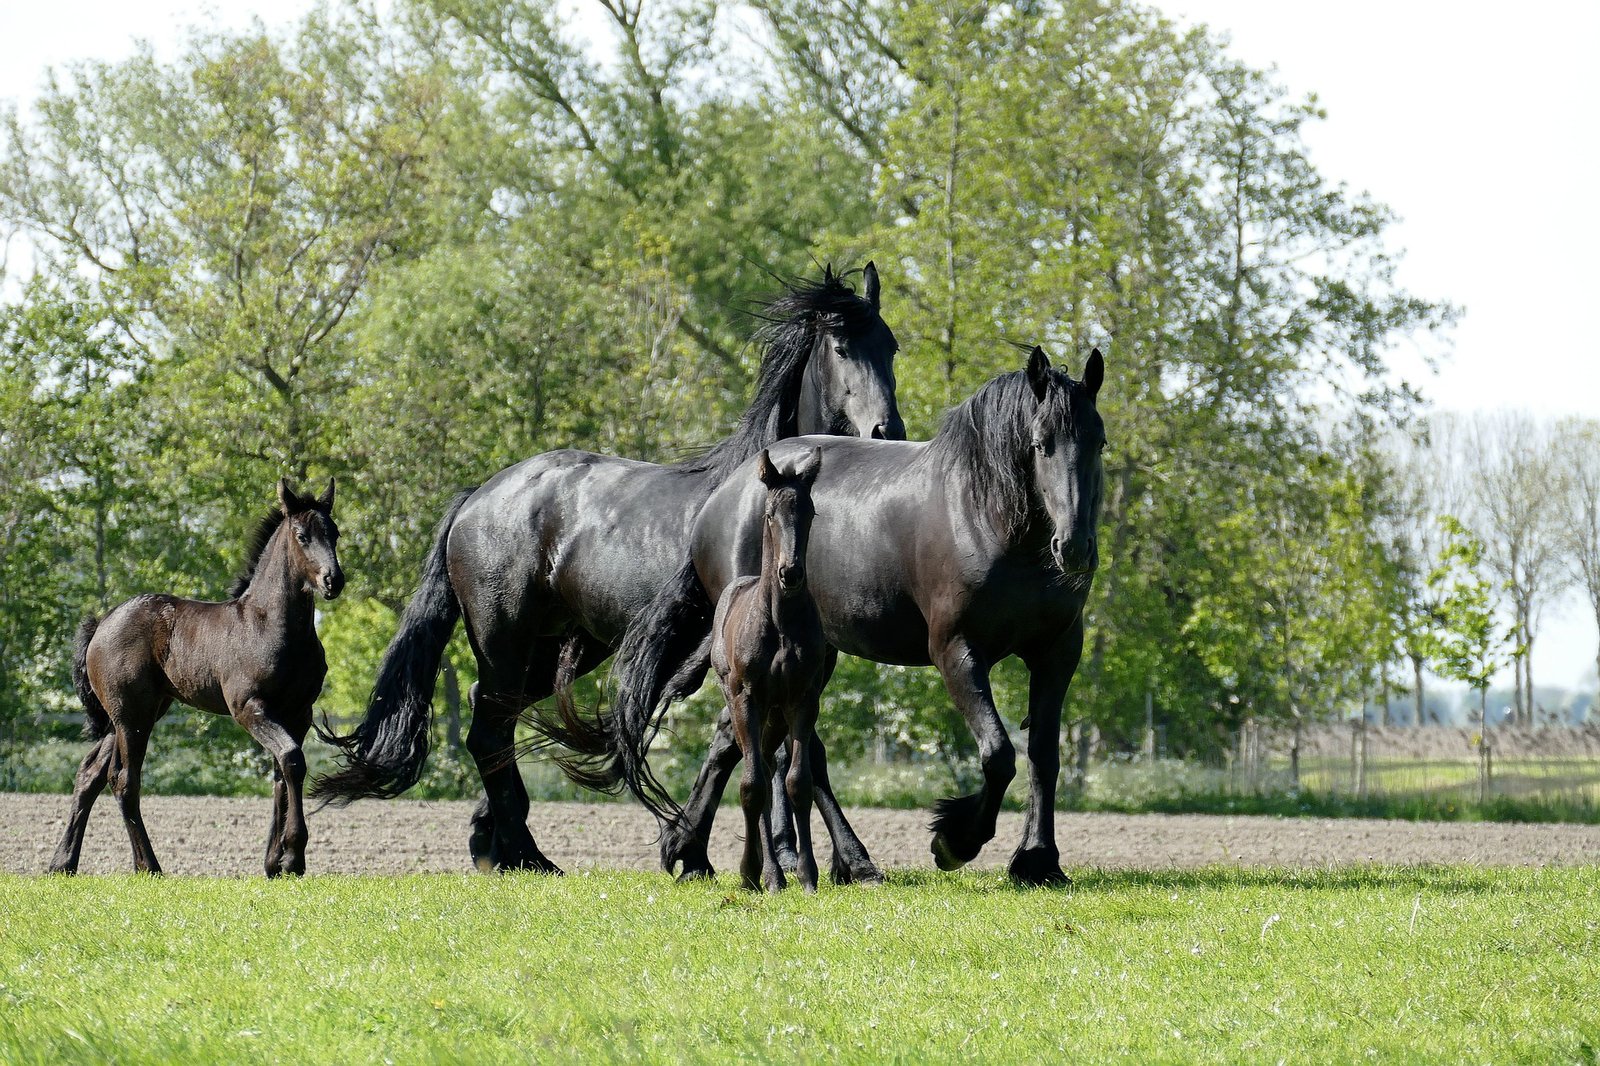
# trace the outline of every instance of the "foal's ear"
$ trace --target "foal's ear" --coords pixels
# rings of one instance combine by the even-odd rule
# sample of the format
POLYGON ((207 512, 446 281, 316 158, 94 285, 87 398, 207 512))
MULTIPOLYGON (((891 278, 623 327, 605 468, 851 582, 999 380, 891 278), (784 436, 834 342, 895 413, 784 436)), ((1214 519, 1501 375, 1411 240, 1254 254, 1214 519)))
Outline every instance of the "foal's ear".
POLYGON ((764 449, 759 456, 757 466, 757 473, 761 482, 769 488, 774 487, 781 479, 770 458, 769 452, 764 449))
POLYGON ((1050 380, 1050 362, 1042 347, 1036 345, 1031 350, 1027 367, 1027 374, 1029 383, 1037 399, 1042 401, 1047 392, 1050 380))
POLYGON ((334 505, 336 487, 334 478, 330 477, 327 488, 316 501, 317 508, 330 516, 334 505))
POLYGON ((813 484, 820 470, 822 459, 822 450, 818 447, 814 447, 794 468, 793 476, 809 489, 813 484))
POLYGON ((880 306, 880 280, 874 262, 870 261, 866 264, 863 273, 865 298, 874 310, 878 310, 880 306))
POLYGON ((306 501, 299 496, 291 485, 287 478, 281 478, 277 485, 277 494, 281 510, 286 517, 303 511, 307 509, 306 501))
POLYGON ((1092 351, 1086 365, 1083 382, 1092 397, 1097 395, 1103 383, 1104 375, 1104 360, 1097 346, 1092 351))

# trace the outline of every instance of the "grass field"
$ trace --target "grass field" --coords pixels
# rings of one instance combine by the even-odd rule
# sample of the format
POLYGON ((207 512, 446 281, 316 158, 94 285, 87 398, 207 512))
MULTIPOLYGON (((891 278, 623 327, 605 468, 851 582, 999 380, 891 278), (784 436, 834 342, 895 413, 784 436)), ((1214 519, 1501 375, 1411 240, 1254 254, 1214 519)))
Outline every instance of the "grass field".
POLYGON ((1600 869, 1355 868, 1312 873, 1218 870, 1179 874, 1079 873, 1071 891, 1018 890, 995 874, 897 876, 888 886, 766 898, 735 891, 731 882, 678 886, 657 875, 335 878, 269 883, 263 880, 0 877, 0 1057, 9 1062, 729 1061, 738 1060, 950 1061, 1592 1061, 1600 1044, 1600 869))

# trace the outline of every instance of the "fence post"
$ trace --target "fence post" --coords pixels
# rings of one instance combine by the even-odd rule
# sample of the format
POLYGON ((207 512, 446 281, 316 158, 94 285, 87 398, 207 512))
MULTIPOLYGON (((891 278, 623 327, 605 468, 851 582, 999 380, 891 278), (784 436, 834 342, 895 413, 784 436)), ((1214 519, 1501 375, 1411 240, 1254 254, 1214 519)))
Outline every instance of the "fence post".
POLYGON ((1356 724, 1355 735, 1354 764, 1355 770, 1354 791, 1357 799, 1365 800, 1367 796, 1366 765, 1367 749, 1367 723, 1364 715, 1356 724))
POLYGON ((1294 724, 1290 752, 1290 766, 1291 788, 1292 794, 1297 797, 1300 790, 1300 757, 1302 730, 1302 720, 1297 708, 1291 708, 1294 724))

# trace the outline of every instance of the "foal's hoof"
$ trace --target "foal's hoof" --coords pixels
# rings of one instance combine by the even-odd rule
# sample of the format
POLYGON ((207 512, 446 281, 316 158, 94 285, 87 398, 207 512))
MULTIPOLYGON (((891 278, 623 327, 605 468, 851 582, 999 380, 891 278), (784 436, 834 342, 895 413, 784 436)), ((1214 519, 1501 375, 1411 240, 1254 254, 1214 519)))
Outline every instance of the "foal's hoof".
POLYGON ((469 852, 473 865, 479 872, 487 874, 495 871, 497 865, 495 860, 493 842, 494 834, 492 821, 486 820, 480 821, 475 819, 472 824, 472 831, 469 837, 469 852))
POLYGON ((1009 878, 1021 885, 1043 887, 1064 887, 1072 885, 1071 879, 1061 870, 1057 852, 1052 849, 1030 849, 1018 850, 1008 867, 1009 878))
POLYGON ((971 861, 972 856, 963 857, 957 853, 944 835, 940 833, 933 837, 930 848, 936 865, 941 871, 950 872, 961 868, 971 861))

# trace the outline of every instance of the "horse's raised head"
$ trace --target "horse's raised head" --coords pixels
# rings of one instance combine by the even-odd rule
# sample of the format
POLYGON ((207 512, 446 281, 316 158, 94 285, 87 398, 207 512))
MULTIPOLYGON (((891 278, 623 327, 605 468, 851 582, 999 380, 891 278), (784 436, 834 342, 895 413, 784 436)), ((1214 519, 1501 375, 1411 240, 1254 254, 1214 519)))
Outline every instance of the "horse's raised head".
POLYGON ((898 410, 893 362, 899 343, 880 315, 881 287, 876 265, 870 261, 862 271, 862 293, 858 293, 829 267, 821 283, 794 285, 781 301, 800 312, 810 327, 809 357, 801 387, 798 430, 800 434, 821 433, 898 440, 905 439, 905 427, 898 410))
POLYGON ((813 448, 785 471, 773 463, 768 451, 762 450, 757 461, 757 475, 767 491, 764 509, 763 554, 763 569, 772 568, 771 577, 775 577, 784 595, 796 595, 805 588, 807 546, 814 512, 811 490, 821 466, 821 449, 813 448))
POLYGON ((1103 489, 1102 451, 1107 440, 1095 400, 1104 378, 1104 361, 1098 349, 1092 350, 1081 381, 1073 381, 1066 372, 1052 367, 1042 348, 1035 346, 1030 353, 1025 375, 1037 405, 1030 424, 1035 484, 1038 497, 1053 526, 1050 544, 1053 559, 1065 574, 1091 574, 1098 566, 1097 530, 1103 489))
POLYGON ((335 482, 331 477, 327 487, 319 497, 299 494, 287 479, 280 479, 277 487, 279 503, 284 516, 284 535, 289 538, 287 548, 291 560, 304 580, 307 591, 332 601, 339 595, 346 582, 337 555, 338 529, 332 517, 335 495, 335 482))

